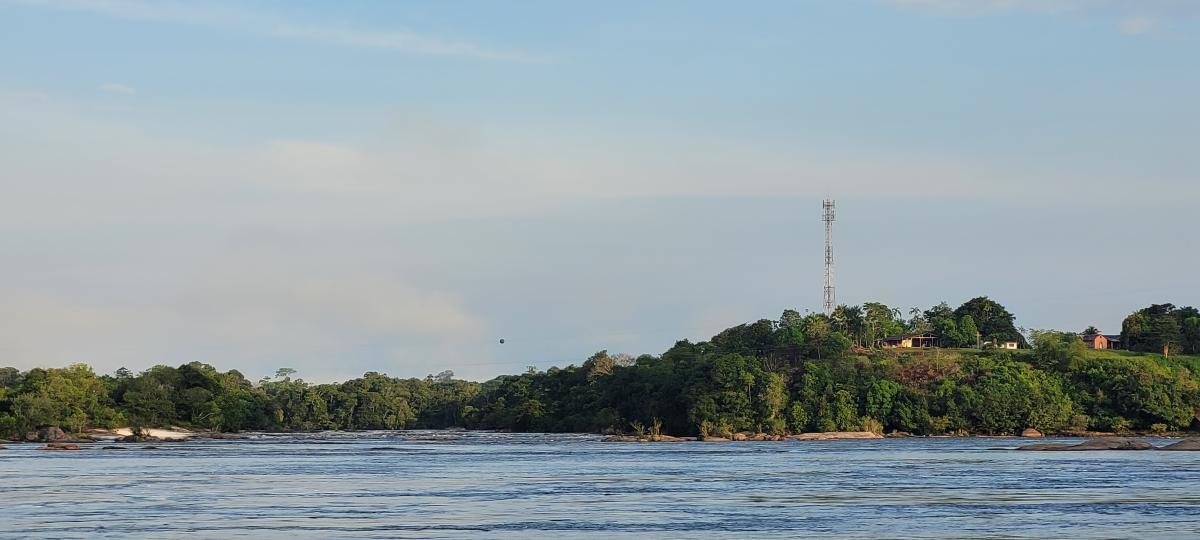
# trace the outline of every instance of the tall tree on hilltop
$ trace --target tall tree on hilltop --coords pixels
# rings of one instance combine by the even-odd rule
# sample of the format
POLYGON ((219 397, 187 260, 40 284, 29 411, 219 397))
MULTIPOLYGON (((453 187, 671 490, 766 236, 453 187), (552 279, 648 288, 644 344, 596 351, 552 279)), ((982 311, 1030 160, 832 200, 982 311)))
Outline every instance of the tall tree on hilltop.
POLYGON ((888 336, 903 332, 905 328, 902 322, 900 310, 892 308, 884 304, 875 302, 868 302, 863 305, 864 323, 867 334, 867 338, 872 346, 877 346, 881 340, 888 336))
POLYGON ((1131 314, 1123 320, 1121 336, 1125 346, 1133 351, 1156 352, 1166 355, 1181 352, 1194 354, 1200 352, 1200 311, 1193 307, 1178 308, 1170 303, 1150 305, 1131 314))
POLYGON ((1027 345, 1026 339, 1017 329, 1014 325, 1014 316, 1003 306, 985 296, 981 296, 967 301, 954 311, 955 318, 961 321, 964 316, 970 315, 985 340, 996 342, 1001 341, 1017 341, 1023 346, 1027 345))

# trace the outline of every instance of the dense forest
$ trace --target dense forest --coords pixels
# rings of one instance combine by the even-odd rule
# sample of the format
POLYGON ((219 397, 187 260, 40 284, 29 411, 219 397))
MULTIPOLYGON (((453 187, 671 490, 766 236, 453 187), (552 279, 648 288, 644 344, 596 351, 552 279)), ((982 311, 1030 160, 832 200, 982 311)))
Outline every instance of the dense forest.
POLYGON ((729 328, 703 342, 680 341, 660 356, 596 353, 581 364, 504 376, 482 383, 455 379, 450 371, 422 378, 398 379, 374 372, 339 384, 309 384, 287 368, 254 383, 235 370, 223 372, 197 361, 177 367, 157 366, 136 374, 122 369, 111 375, 98 375, 85 365, 23 371, 0 367, 0 437, 17 438, 38 427, 57 426, 75 433, 94 427, 179 425, 218 431, 435 428, 450 427, 523 431, 594 432, 658 431, 678 435, 721 435, 739 431, 774 433, 847 430, 898 431, 920 434, 1013 434, 1029 426, 1047 433, 1138 430, 1171 431, 1196 427, 1200 393, 1200 352, 1200 312, 1163 303, 1136 311, 1125 319, 1120 340, 1135 351, 1091 351, 1074 332, 1026 331, 1014 327, 1014 316, 998 303, 981 296, 953 309, 944 303, 925 310, 900 311, 878 303, 839 307, 828 315, 785 311, 778 320, 765 319, 729 328), (943 347, 930 349, 883 349, 884 337, 902 333, 932 333, 943 347), (981 343, 1019 341, 1020 351, 980 348, 981 343))

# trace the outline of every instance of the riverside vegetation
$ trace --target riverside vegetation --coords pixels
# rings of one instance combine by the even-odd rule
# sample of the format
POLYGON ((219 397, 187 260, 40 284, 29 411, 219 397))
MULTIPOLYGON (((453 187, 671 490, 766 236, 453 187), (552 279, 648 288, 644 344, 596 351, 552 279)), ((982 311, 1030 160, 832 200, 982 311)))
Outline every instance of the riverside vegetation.
POLYGON ((1048 434, 1090 431, 1176 431, 1196 428, 1200 398, 1200 311, 1162 303, 1137 311, 1124 320, 1121 338, 1133 351, 1092 351, 1074 333, 1049 331, 1022 332, 1014 326, 1014 316, 996 302, 981 296, 953 309, 943 303, 926 310, 911 309, 908 317, 880 303, 838 307, 831 315, 785 311, 778 320, 762 320, 729 328, 703 342, 680 341, 660 356, 594 354, 580 365, 499 377, 483 383, 455 379, 450 371, 424 378, 399 379, 373 372, 339 384, 312 384, 293 377, 295 370, 281 369, 275 377, 253 382, 234 369, 225 373, 199 361, 177 367, 157 366, 136 374, 124 369, 99 377, 86 365, 24 371, 0 367, 0 437, 19 438, 38 428, 54 425, 78 434, 91 427, 180 425, 217 431, 294 431, 465 427, 469 429, 563 432, 623 432, 724 437, 743 430, 774 434, 840 430, 899 431, 917 434, 1014 434, 1031 427, 1048 434), (944 347, 935 349, 882 349, 883 337, 904 332, 931 332, 944 347), (1019 341, 1024 348, 1015 351, 974 348, 982 342, 1019 341))

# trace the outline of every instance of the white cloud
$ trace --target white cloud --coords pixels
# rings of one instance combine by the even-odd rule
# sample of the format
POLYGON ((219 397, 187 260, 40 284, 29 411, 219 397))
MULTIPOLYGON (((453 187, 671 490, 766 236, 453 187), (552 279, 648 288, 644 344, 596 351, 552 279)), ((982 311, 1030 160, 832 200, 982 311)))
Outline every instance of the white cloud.
POLYGON ((492 60, 527 61, 536 59, 533 56, 521 53, 493 50, 469 43, 442 40, 409 32, 398 31, 386 32, 374 32, 344 28, 289 24, 278 24, 267 30, 270 34, 281 37, 304 39, 364 48, 402 51, 433 56, 450 56, 469 57, 492 60))
POLYGON ((1153 29, 1157 22, 1154 18, 1143 16, 1135 16, 1122 19, 1119 24, 1119 28, 1122 33, 1129 35, 1143 34, 1153 29))
POLYGON ((127 95, 132 95, 136 93, 136 90, 132 87, 123 84, 115 83, 103 83, 97 89, 104 92, 127 95))
POLYGON ((244 370, 249 374, 266 373, 280 365, 304 366, 307 376, 322 373, 332 378, 353 376, 371 366, 355 365, 355 353, 364 344, 387 343, 386 356, 408 369, 425 364, 469 360, 463 346, 483 340, 488 325, 465 308, 454 293, 414 285, 403 277, 353 269, 308 257, 297 258, 269 249, 249 254, 236 249, 215 253, 192 268, 180 268, 160 259, 131 259, 122 271, 140 273, 148 266, 172 276, 156 278, 163 292, 130 300, 107 298, 99 281, 132 295, 138 286, 97 268, 92 278, 78 277, 72 282, 90 284, 74 291, 1 287, 0 321, 9 337, 0 349, 0 364, 26 368, 86 361, 107 372, 122 366, 141 368, 158 363, 176 364, 198 359, 244 370), (440 358, 428 358, 430 347, 446 354, 440 358), (203 358, 180 358, 180 350, 203 358), (343 365, 326 365, 335 358, 343 365))
POLYGON ((405 30, 375 31, 292 20, 270 13, 253 11, 236 4, 224 5, 207 2, 152 2, 137 0, 0 0, 3 3, 95 14, 129 20, 199 26, 239 31, 274 37, 309 40, 370 49, 391 50, 411 54, 511 61, 530 61, 538 58, 521 52, 495 49, 464 41, 450 40, 405 30))

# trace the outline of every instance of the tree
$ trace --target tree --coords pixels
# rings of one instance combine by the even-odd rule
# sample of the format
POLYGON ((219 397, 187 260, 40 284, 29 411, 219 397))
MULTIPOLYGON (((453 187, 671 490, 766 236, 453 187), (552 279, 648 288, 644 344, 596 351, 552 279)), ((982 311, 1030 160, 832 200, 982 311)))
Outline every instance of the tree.
POLYGON ((966 316, 970 316, 985 340, 995 342, 1016 341, 1023 345, 1027 345, 1025 338, 1014 325, 1014 317, 1004 306, 984 296, 980 296, 967 301, 954 311, 955 318, 960 321, 966 316))
POLYGON ((1123 321, 1121 336, 1122 342, 1131 350, 1145 350, 1150 332, 1150 318, 1144 313, 1140 311, 1127 316, 1123 321))
POLYGON ((1151 305, 1137 311, 1126 317, 1122 324, 1122 339, 1126 347, 1134 351, 1157 352, 1166 356, 1173 353, 1184 352, 1193 353, 1200 352, 1200 320, 1191 320, 1200 318, 1200 311, 1193 307, 1178 308, 1169 303, 1151 305))
POLYGON ((978 347, 981 335, 971 315, 967 314, 962 317, 959 326, 959 347, 978 347))
POLYGON ((776 373, 764 373, 758 380, 758 388, 755 398, 755 403, 758 423, 764 426, 763 430, 778 433, 784 432, 786 427, 783 417, 787 404, 787 393, 786 382, 782 376, 776 373))
POLYGON ((867 393, 866 402, 866 414, 871 417, 877 419, 886 423, 888 418, 891 416, 896 395, 902 390, 902 386, 895 382, 888 380, 876 380, 871 385, 867 393))
POLYGON ((958 327, 959 318, 955 313, 944 301, 924 312, 924 320, 927 328, 942 346, 957 347, 963 341, 963 337, 958 327))
POLYGON ((909 319, 906 326, 906 330, 911 333, 922 334, 932 332, 932 327, 920 308, 914 307, 909 309, 909 319))
POLYGON ((1179 322, 1172 314, 1167 313, 1153 317, 1151 324, 1150 338, 1155 345, 1157 349, 1161 350, 1163 356, 1169 356, 1172 351, 1177 349, 1181 345, 1182 339, 1182 333, 1179 322))
POLYGON ((834 309, 830 316, 831 326, 834 330, 841 333, 849 338, 857 345, 863 345, 863 340, 866 334, 865 329, 863 308, 856 306, 852 306, 840 305, 834 309))
POLYGON ((1184 319, 1182 326, 1182 336, 1184 348, 1184 352, 1190 354, 1200 354, 1200 316, 1194 316, 1184 319))
POLYGON ((1035 330, 1031 333, 1034 352, 1038 367, 1051 370, 1062 371, 1068 371, 1074 369, 1085 359, 1087 352, 1086 346, 1078 336, 1068 332, 1046 331, 1035 330))
POLYGON ((863 305, 863 315, 865 330, 865 339, 872 347, 877 347, 882 340, 888 336, 904 332, 904 325, 902 324, 900 311, 880 303, 868 302, 863 305))

